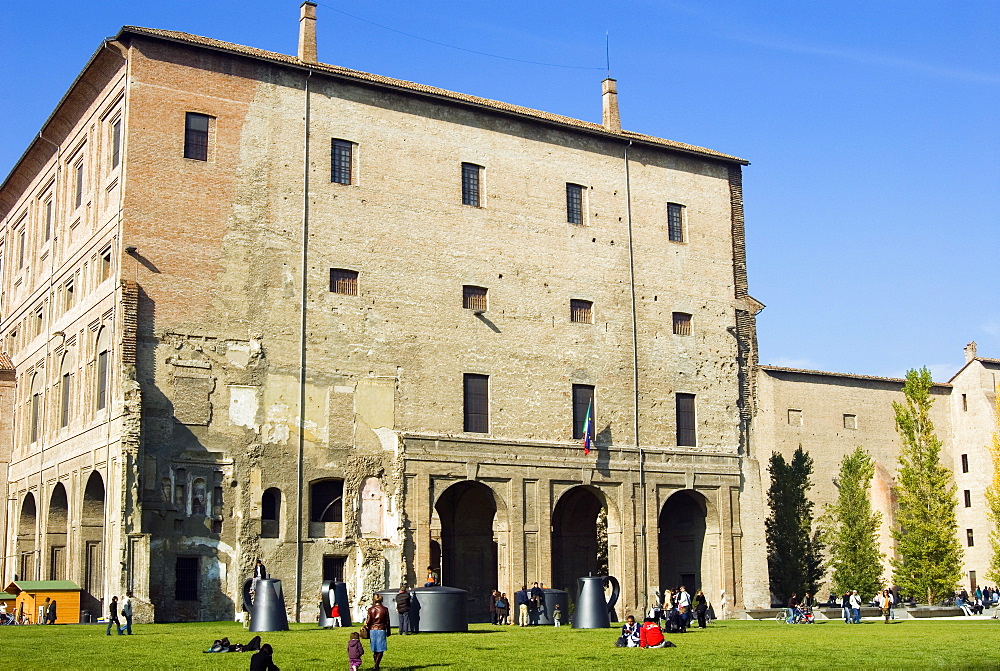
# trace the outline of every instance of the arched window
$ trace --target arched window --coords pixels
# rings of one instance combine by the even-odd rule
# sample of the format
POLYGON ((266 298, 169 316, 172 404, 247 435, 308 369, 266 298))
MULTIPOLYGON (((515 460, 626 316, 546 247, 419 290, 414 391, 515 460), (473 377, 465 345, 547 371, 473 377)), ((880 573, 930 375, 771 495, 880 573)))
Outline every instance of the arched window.
POLYGON ((310 522, 343 522, 343 480, 336 479, 317 480, 310 484, 310 522))
POLYGON ((98 411, 106 408, 108 403, 109 371, 109 329, 106 327, 102 327, 99 332, 96 341, 96 408, 98 411))
POLYGON ((280 529, 281 495, 280 489, 276 488, 268 488, 263 493, 261 501, 261 536, 268 538, 278 538, 280 529))

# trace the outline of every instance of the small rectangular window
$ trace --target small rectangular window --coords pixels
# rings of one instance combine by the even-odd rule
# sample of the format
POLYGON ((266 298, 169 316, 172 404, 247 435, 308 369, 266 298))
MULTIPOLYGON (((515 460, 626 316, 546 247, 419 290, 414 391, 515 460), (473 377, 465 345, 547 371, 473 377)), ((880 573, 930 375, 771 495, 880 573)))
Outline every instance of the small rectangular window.
POLYGON ((579 440, 584 438, 585 432, 585 427, 589 429, 591 439, 595 438, 595 425, 596 409, 594 405, 594 395, 595 387, 591 385, 573 384, 572 388, 573 418, 573 438, 579 440), (590 419, 589 427, 587 427, 588 411, 590 419))
POLYGON ((24 267, 26 256, 26 229, 22 226, 18 235, 19 243, 18 266, 19 270, 24 267))
POLYGON ((198 593, 200 569, 199 569, 199 557, 177 557, 175 565, 175 601, 197 601, 199 597, 198 593))
POLYGON ((121 137, 122 119, 119 117, 112 122, 111 129, 111 169, 117 168, 120 163, 121 151, 121 137))
POLYGON ((470 163, 462 163, 462 204, 477 207, 481 206, 480 191, 481 175, 482 167, 478 165, 470 163))
POLYGON ((676 393, 676 402, 677 446, 693 446, 697 446, 696 435, 695 395, 686 393, 676 393))
POLYGON ((974 547, 974 534, 973 529, 966 529, 967 545, 969 547, 974 547))
POLYGON ((962 393, 964 394, 961 394, 962 410, 967 412, 968 408, 968 403, 967 394, 962 393))
POLYGON ((848 429, 857 430, 857 418, 855 414, 843 414, 843 420, 844 428, 848 429))
POLYGON ((489 433, 489 376, 477 374, 464 374, 464 431, 468 432, 489 433))
POLYGON ((331 140, 331 182, 341 184, 348 185, 352 184, 353 143, 345 140, 337 139, 331 140))
POLYGON ((31 398, 31 415, 30 442, 33 443, 38 440, 40 430, 41 408, 41 392, 35 392, 31 398))
POLYGON ((787 414, 788 420, 788 424, 792 426, 802 426, 803 422, 802 411, 798 409, 788 409, 787 414))
POLYGON ((692 327, 691 323, 692 315, 687 313, 678 312, 674 312, 672 316, 673 333, 677 335, 689 336, 692 332, 692 327))
POLYGON ((582 225, 583 223, 583 186, 578 184, 568 183, 566 185, 567 217, 568 223, 582 225))
POLYGON ((75 207, 78 208, 82 205, 84 188, 84 164, 82 160, 75 165, 75 186, 74 197, 75 207))
POLYGON ((108 373, 108 358, 109 354, 106 349, 98 354, 97 361, 97 409, 102 410, 106 407, 107 403, 108 373))
POLYGON ((45 221, 44 236, 44 240, 47 241, 51 238, 53 219, 53 201, 51 197, 46 200, 44 205, 45 213, 44 217, 45 221))
POLYGON ((974 590, 977 585, 977 578, 976 571, 968 571, 969 581, 971 586, 974 590))
POLYGON ((463 288, 463 308, 478 311, 486 311, 488 308, 488 288, 466 285, 463 288))
POLYGON ((33 313, 35 317, 34 322, 35 322, 34 335, 38 335, 42 333, 43 329, 44 319, 44 311, 40 308, 33 313))
POLYGON ((111 275, 112 254, 110 246, 102 250, 99 263, 100 281, 102 282, 108 279, 111 275))
POLYGON ((358 272, 346 269, 332 268, 330 271, 330 292, 335 293, 354 296, 358 295, 358 272))
POLYGON ((969 462, 967 454, 961 454, 961 467, 962 473, 969 473, 969 462))
POLYGON ((675 203, 667 203, 668 232, 668 239, 671 241, 684 242, 683 209, 683 205, 675 203))
POLYGON ((586 323, 593 323, 592 308, 592 302, 584 300, 571 299, 570 303, 571 313, 571 322, 586 323))
POLYGON ((971 490, 964 490, 964 507, 969 508, 972 506, 971 497, 971 490))
POLYGON ((60 427, 64 427, 69 426, 71 405, 71 373, 64 373, 61 378, 60 416, 60 427))
POLYGON ((185 125, 184 148, 184 158, 204 161, 208 160, 210 116, 204 114, 187 112, 185 125))
POLYGON ((75 303, 75 293, 74 280, 70 280, 64 284, 65 310, 71 309, 75 303))

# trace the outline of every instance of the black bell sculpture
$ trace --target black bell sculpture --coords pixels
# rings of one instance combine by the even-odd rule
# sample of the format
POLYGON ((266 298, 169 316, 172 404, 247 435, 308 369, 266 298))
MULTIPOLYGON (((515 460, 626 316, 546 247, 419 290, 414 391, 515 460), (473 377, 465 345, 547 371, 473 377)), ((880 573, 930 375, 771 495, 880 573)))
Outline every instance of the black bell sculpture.
POLYGON ((612 576, 590 576, 578 578, 578 594, 572 624, 573 628, 585 629, 604 628, 610 628, 610 614, 619 597, 620 587, 617 579, 612 576), (610 600, 605 600, 604 587, 607 582, 611 582, 612 590, 610 600))
POLYGON ((346 582, 326 581, 322 584, 319 623, 321 627, 328 628, 333 627, 333 619, 331 613, 334 603, 338 606, 342 627, 352 627, 351 615, 346 582))
POLYGON ((280 580, 272 579, 257 579, 255 592, 252 596, 250 592, 254 582, 251 578, 245 582, 243 596, 245 609, 251 613, 250 631, 255 632, 287 631, 289 628, 280 580))

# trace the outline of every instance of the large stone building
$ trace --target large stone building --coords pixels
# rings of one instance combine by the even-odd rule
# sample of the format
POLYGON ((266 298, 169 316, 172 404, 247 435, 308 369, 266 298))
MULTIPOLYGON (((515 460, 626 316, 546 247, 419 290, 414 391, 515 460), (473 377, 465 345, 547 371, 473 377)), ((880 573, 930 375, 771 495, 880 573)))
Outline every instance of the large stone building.
MULTIPOLYGON (((905 403, 900 379, 765 366, 758 367, 758 411, 754 421, 754 442, 761 454, 781 453, 787 460, 800 445, 814 460, 813 486, 809 497, 816 502, 816 515, 837 498, 836 480, 842 458, 860 445, 871 455, 876 466, 870 495, 874 508, 882 513, 881 543, 885 558, 884 579, 891 582, 889 559, 895 556, 889 528, 896 527, 894 494, 901 441, 895 427, 893 403, 905 403)), ((965 348, 966 365, 947 383, 936 384, 931 391, 933 402, 931 416, 936 435, 943 441, 942 463, 953 471, 957 490, 958 540, 963 549, 963 584, 968 587, 982 584, 991 559, 989 532, 996 525, 988 519, 985 493, 993 478, 993 461, 988 447, 997 428, 996 402, 1000 373, 1000 360, 979 357, 975 342, 965 348)), ((766 456, 758 460, 764 482, 769 481, 766 456)))
POLYGON ((322 579, 345 579, 359 607, 373 590, 422 580, 425 566, 440 567, 444 583, 467 588, 479 615, 493 586, 509 593, 528 580, 573 590, 576 577, 607 569, 622 580, 624 612, 640 608, 657 588, 682 582, 704 589, 717 606, 757 606, 768 602, 759 465, 750 446, 756 359, 755 302, 747 293, 740 158, 620 129, 614 80, 604 81, 602 124, 596 124, 316 62, 314 4, 302 6, 298 58, 175 32, 129 27, 103 42, 0 188, 0 335, 2 342, 0 458, 9 459, 3 578, 70 578, 84 587, 84 610, 131 588, 144 616, 164 621, 232 618, 243 582, 258 556, 280 580, 293 618, 314 619, 322 579), (584 456, 581 444, 586 416, 592 416, 593 453, 584 456))

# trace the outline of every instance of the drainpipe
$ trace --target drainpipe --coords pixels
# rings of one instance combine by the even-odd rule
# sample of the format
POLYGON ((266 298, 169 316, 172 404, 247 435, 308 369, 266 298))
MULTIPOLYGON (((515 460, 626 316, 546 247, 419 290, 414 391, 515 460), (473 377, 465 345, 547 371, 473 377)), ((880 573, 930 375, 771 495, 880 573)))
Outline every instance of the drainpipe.
POLYGON ((307 342, 308 264, 309 178, 310 100, 310 79, 313 72, 310 68, 305 81, 304 99, 303 176, 301 275, 299 378, 299 397, 297 483, 296 557, 295 596, 294 618, 296 622, 300 622, 301 608, 302 575, 303 553, 302 545, 304 432, 305 420, 307 342))
POLYGON ((629 149, 632 145, 631 139, 624 149, 626 212, 629 260, 629 282, 631 306, 631 328, 633 355, 633 427, 636 445, 638 449, 640 484, 642 495, 642 521, 641 525, 642 551, 642 569, 643 583, 641 588, 642 594, 637 596, 645 603, 648 586, 647 498, 645 489, 644 450, 640 441, 639 404, 639 369, 637 345, 637 317, 633 236, 629 158, 629 149))

